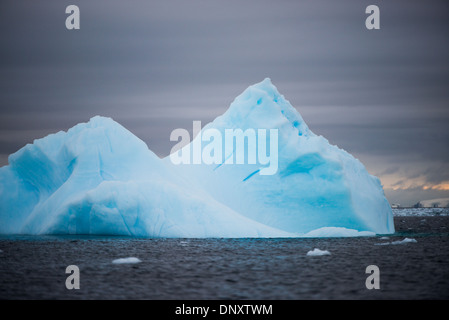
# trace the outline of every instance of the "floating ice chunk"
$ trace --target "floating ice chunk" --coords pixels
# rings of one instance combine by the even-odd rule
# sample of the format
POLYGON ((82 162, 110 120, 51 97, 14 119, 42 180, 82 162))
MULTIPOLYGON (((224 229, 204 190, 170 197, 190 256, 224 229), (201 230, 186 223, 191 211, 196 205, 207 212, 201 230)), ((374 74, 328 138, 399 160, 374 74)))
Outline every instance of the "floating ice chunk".
POLYGON ((412 238, 404 238, 406 239, 391 242, 391 244, 395 245, 400 244, 412 243, 416 243, 418 241, 412 238))
POLYGON ((415 243, 418 241, 412 238, 406 238, 402 240, 393 241, 393 242, 375 243, 375 245, 396 245, 410 243, 415 243))
POLYGON ((315 256, 330 255, 330 252, 326 250, 321 250, 317 248, 314 248, 316 249, 307 252, 307 256, 315 256))
POLYGON ((114 264, 133 264, 140 263, 141 261, 141 260, 135 257, 130 257, 126 258, 122 258, 116 259, 111 262, 114 264))
POLYGON ((382 246, 386 245, 390 245, 392 243, 388 242, 385 242, 381 243, 375 243, 374 245, 382 246))

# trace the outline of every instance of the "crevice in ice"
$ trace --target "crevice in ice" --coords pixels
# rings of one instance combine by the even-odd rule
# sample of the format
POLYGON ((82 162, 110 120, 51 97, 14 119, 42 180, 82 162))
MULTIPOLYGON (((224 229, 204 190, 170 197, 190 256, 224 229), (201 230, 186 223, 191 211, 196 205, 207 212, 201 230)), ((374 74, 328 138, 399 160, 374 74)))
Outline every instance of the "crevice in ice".
POLYGON ((235 152, 235 147, 236 149, 235 145, 234 148, 232 152, 225 158, 223 162, 217 165, 213 170, 214 171, 220 167, 231 157, 233 157, 233 156, 235 152))
POLYGON ((248 175, 247 177, 242 180, 242 181, 246 181, 252 177, 254 175, 260 171, 262 169, 258 169, 248 175))

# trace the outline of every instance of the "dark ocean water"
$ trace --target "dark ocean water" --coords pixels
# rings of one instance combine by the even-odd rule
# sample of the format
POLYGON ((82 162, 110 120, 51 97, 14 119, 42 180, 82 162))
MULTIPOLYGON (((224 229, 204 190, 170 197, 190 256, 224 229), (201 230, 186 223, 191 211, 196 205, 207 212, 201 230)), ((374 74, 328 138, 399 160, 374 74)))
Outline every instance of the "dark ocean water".
POLYGON ((395 216, 396 231, 395 235, 356 238, 278 239, 143 239, 110 237, 16 236, 0 238, 0 299, 240 299, 449 299, 449 216, 395 216), (65 272, 67 265, 77 265, 80 271, 80 290, 68 290, 65 285, 68 276, 65 272), (365 273, 367 265, 377 265, 380 271, 380 289, 368 290, 364 284, 369 274, 365 273), (142 261, 136 264, 112 264, 113 259, 135 257, 142 261), (331 255, 317 256, 307 256, 307 252, 315 248, 329 251, 331 255), (413 239, 417 242, 395 243, 406 238, 413 239))

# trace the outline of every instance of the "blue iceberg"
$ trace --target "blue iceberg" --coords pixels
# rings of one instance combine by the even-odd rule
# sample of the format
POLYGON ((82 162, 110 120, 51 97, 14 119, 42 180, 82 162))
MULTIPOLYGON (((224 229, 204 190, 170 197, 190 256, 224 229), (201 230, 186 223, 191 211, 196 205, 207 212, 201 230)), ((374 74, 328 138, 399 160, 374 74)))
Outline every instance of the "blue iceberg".
POLYGON ((145 143, 112 119, 97 116, 64 132, 59 132, 37 140, 9 156, 9 165, 0 168, 0 234, 68 234, 117 235, 151 237, 291 237, 361 236, 394 233, 392 212, 383 192, 379 179, 369 174, 360 161, 311 131, 296 110, 277 90, 269 79, 265 80, 248 88, 235 100, 224 114, 205 126, 192 142, 177 152, 192 151, 204 132, 211 129, 223 133, 230 128, 278 129, 277 172, 266 176, 261 173, 265 166, 258 162, 250 164, 230 164, 225 161, 229 155, 223 152, 223 163, 174 164, 170 156, 161 159, 150 150, 145 143))

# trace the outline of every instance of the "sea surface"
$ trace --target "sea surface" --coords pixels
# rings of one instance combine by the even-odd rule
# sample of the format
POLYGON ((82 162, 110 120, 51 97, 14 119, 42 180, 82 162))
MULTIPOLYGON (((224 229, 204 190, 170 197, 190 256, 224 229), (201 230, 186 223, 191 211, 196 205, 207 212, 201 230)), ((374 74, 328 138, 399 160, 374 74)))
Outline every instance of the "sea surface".
POLYGON ((396 233, 392 235, 352 238, 239 239, 148 239, 116 237, 58 236, 0 236, 0 299, 185 299, 194 300, 213 299, 254 300, 307 299, 449 299, 449 209, 394 209, 396 233), (79 269, 80 289, 66 289, 66 278, 72 275, 65 272, 68 265, 76 265, 79 269), (379 267, 379 289, 367 289, 366 280, 371 274, 365 271, 370 264, 379 267), (115 264, 114 259, 137 257, 141 262, 132 264, 115 264), (328 255, 308 256, 307 253, 315 248, 328 251, 328 255))

